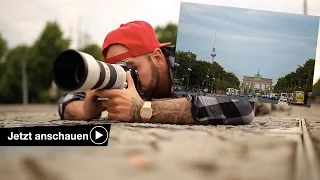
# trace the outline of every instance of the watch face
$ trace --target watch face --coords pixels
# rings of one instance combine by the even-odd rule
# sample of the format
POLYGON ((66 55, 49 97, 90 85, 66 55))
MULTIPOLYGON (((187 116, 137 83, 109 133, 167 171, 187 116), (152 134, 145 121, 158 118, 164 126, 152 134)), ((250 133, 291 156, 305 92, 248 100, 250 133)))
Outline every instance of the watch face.
POLYGON ((144 117, 150 117, 152 114, 151 109, 147 108, 143 109, 142 108, 142 112, 141 116, 144 117))

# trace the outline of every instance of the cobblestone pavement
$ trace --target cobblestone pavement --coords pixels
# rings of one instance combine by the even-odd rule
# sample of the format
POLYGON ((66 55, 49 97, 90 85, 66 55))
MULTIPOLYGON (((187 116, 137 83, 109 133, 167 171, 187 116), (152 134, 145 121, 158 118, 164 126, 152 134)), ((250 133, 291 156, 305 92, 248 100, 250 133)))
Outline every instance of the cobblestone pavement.
MULTIPOLYGON (((296 156, 296 141, 292 138, 286 138, 280 135, 269 136, 255 131, 270 129, 295 129, 298 125, 294 117, 305 117, 309 126, 309 130, 320 153, 320 107, 313 106, 309 108, 302 107, 294 108, 290 115, 278 113, 256 118, 250 125, 244 126, 190 126, 109 122, 112 124, 108 147, 0 147, 0 179, 47 180, 63 180, 112 179, 174 179, 195 179, 258 180, 279 179, 284 180, 293 178, 295 170, 296 156)), ((94 124, 105 123, 107 120, 92 121, 88 122, 80 121, 60 121, 55 106, 46 105, 24 107, 20 106, 0 106, 0 127, 66 124, 94 124)))
POLYGON ((305 117, 308 129, 308 131, 312 139, 315 146, 317 152, 319 156, 318 156, 320 161, 320 105, 313 105, 312 108, 305 108, 305 110, 301 111, 301 109, 299 109, 295 111, 292 112, 292 116, 296 116, 305 117))

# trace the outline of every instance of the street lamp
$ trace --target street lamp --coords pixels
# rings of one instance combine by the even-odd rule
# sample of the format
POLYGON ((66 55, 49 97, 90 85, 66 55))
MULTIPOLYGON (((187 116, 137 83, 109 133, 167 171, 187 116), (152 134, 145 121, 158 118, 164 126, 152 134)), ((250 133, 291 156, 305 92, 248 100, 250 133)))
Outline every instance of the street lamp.
POLYGON ((188 70, 188 74, 187 85, 187 90, 189 86, 190 76, 190 72, 193 70, 190 68, 186 69, 188 70))
POLYGON ((206 89, 207 89, 209 81, 208 77, 209 79, 209 75, 207 73, 206 79, 207 77, 206 82, 206 89))
POLYGON ((26 105, 28 104, 28 98, 29 100, 28 91, 28 76, 27 67, 28 65, 26 59, 23 59, 22 62, 21 70, 22 70, 22 97, 23 97, 22 100, 23 104, 26 105))
POLYGON ((178 79, 179 84, 183 86, 185 85, 184 78, 183 76, 181 79, 178 79))
POLYGON ((175 71, 174 76, 174 80, 175 78, 176 80, 177 70, 180 65, 179 63, 174 63, 175 71))
POLYGON ((209 81, 208 83, 209 79, 208 80, 209 76, 209 69, 207 69, 207 73, 205 83, 206 81, 206 88, 205 86, 206 90, 208 85, 209 81))
POLYGON ((189 87, 190 75, 191 70, 192 72, 191 65, 191 54, 188 54, 189 62, 189 66, 187 70, 188 71, 188 75, 187 86, 187 91, 189 87))
MULTIPOLYGON (((213 90, 214 82, 212 82, 212 88, 211 93, 213 93, 213 90)), ((212 80, 214 81, 215 79, 213 76, 212 80)))

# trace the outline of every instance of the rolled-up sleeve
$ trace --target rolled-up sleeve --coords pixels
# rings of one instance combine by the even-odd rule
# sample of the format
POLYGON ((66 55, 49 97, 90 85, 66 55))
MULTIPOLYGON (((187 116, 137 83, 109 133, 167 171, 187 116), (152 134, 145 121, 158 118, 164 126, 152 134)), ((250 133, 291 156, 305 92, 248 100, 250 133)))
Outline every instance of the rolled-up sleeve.
POLYGON ((58 104, 58 112, 61 119, 64 119, 64 117, 63 117, 66 105, 70 103, 71 102, 80 100, 84 100, 85 98, 85 92, 71 92, 67 94, 66 94, 59 99, 58 104))
POLYGON ((250 124, 253 120, 255 115, 254 108, 254 102, 242 100, 233 99, 228 97, 221 96, 209 97, 211 96, 206 96, 188 95, 187 98, 191 101, 192 105, 192 111, 193 117, 198 124, 205 125, 241 125, 250 124))

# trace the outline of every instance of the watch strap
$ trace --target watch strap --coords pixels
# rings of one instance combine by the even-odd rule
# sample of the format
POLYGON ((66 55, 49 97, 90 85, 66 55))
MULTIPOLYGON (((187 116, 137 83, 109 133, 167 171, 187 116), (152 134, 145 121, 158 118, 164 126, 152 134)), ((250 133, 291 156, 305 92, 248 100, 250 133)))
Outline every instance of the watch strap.
POLYGON ((145 101, 142 107, 143 108, 151 108, 151 101, 145 101))

